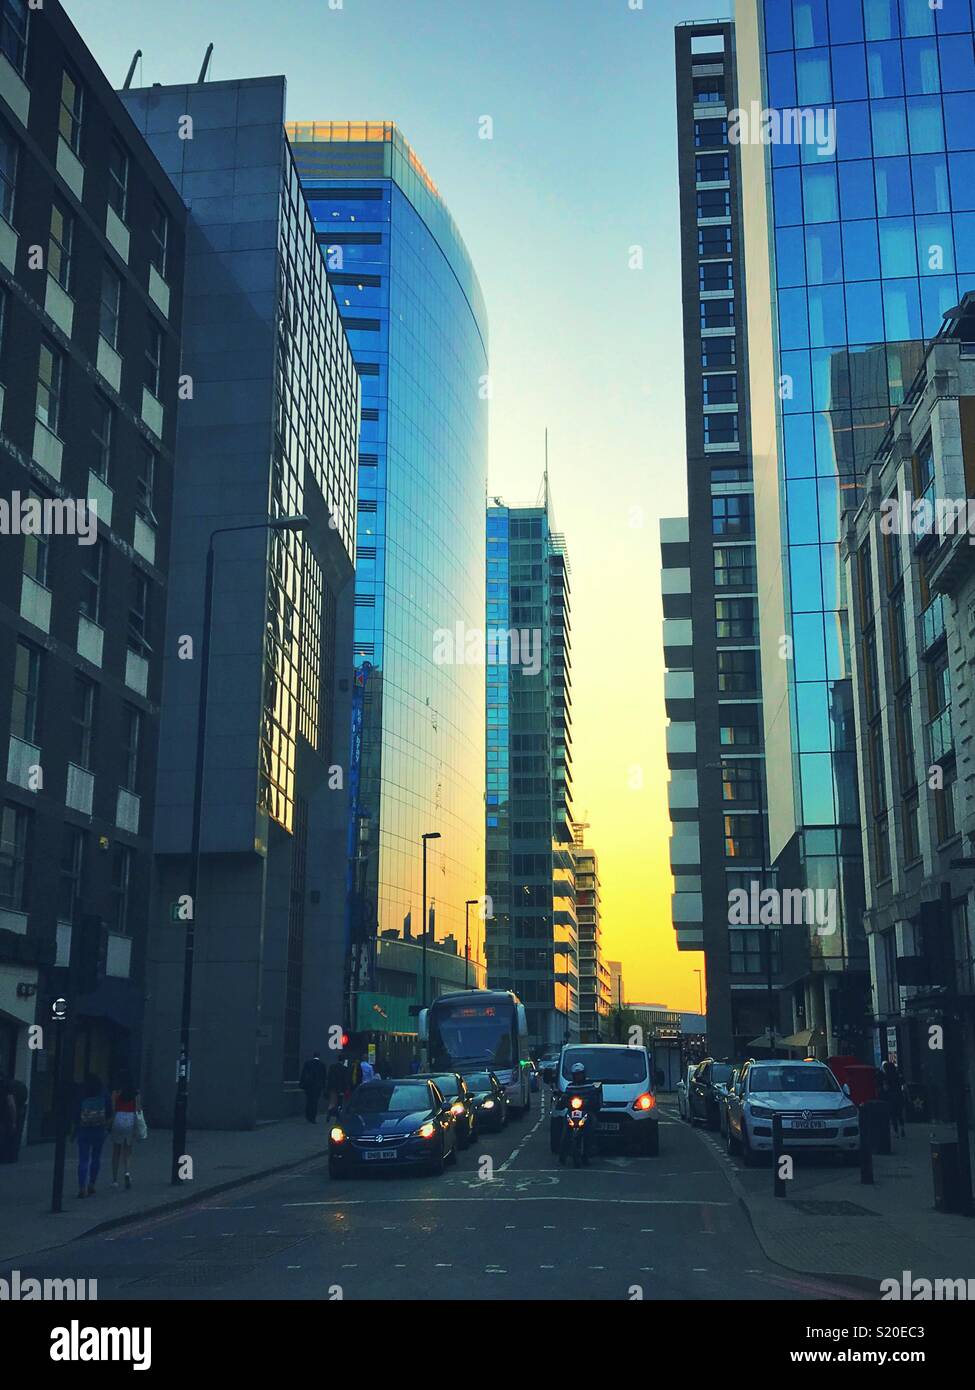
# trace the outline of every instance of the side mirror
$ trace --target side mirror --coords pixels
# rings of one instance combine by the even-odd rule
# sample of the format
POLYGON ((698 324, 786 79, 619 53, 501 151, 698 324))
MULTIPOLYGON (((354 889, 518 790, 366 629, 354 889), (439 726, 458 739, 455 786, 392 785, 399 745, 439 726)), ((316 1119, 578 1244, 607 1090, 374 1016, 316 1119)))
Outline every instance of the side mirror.
POLYGON ((851 1095, 850 1087, 848 1083, 843 1083, 842 1088, 842 1092, 848 1099, 851 1095))

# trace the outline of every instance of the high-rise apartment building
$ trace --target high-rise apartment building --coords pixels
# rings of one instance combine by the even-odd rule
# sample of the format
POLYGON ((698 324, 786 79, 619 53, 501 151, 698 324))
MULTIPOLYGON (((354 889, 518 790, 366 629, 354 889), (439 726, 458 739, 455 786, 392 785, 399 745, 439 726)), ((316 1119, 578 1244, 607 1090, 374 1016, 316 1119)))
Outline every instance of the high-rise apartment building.
POLYGON ((869 1046, 861 817, 883 822, 884 748, 866 748, 865 805, 858 793, 846 587, 838 549, 843 513, 859 504, 861 480, 921 362, 924 346, 975 274, 975 63, 971 7, 965 0, 941 7, 916 0, 737 0, 736 45, 746 257, 751 439, 756 478, 756 516, 766 748, 777 775, 769 783, 770 849, 781 883, 834 895, 834 919, 784 934, 784 958, 795 1027, 815 1035, 829 1052, 849 1052, 869 1046))
POLYGON ((184 921, 194 777, 205 566, 209 544, 215 557, 199 899, 194 906, 196 946, 191 1033, 190 1123, 239 1128, 288 1112, 303 1058, 327 1046, 329 1028, 342 1025, 351 710, 358 378, 284 128, 285 80, 278 77, 126 91, 121 96, 188 206, 183 372, 192 389, 180 403, 168 629, 165 640, 162 737, 167 756, 158 781, 156 814, 157 894, 151 965, 152 1028, 146 1058, 146 1090, 160 1107, 173 1093, 182 998, 184 921), (266 530, 266 522, 304 514, 307 528, 266 530))
POLYGON ((16 1077, 30 1092, 27 1133, 35 1139, 52 1133, 52 1001, 63 995, 77 1028, 74 1070, 97 1070, 107 1081, 126 1066, 137 1069, 141 1047, 155 786, 170 542, 186 213, 172 185, 57 1, 0 0, 0 504, 4 512, 0 545, 0 721, 4 782, 0 792, 0 1071, 16 1077), (94 966, 72 981, 66 970, 84 940, 94 966), (35 1020, 45 1026, 43 1049, 27 1036, 35 1020))
POLYGON ((526 1007, 531 1045, 548 1048, 579 1037, 579 973, 572 815, 570 566, 563 536, 552 529, 547 495, 544 505, 529 507, 489 506, 487 514, 487 612, 486 889, 494 914, 486 923, 485 938, 489 987, 514 989, 526 1007))
POLYGON ((728 913, 733 892, 770 884, 765 820, 763 723, 752 461, 750 453, 748 359, 739 148, 729 136, 729 114, 735 107, 734 27, 729 21, 679 25, 676 30, 678 169, 680 198, 688 517, 661 522, 667 740, 672 869, 676 880, 671 911, 679 948, 704 952, 708 990, 708 1042, 715 1055, 743 1055, 760 1050, 759 1038, 780 1032, 776 991, 780 968, 780 932, 728 913))
POLYGON ((606 1040, 610 998, 609 970, 603 955, 600 904, 600 884, 597 854, 593 848, 585 844, 585 825, 578 823, 574 827, 574 844, 576 907, 578 931, 579 1023, 579 1040, 594 1042, 606 1040))
POLYGON ((360 672, 370 667, 364 690, 361 781, 357 801, 363 874, 361 930, 367 941, 411 921, 414 932, 421 928, 421 836, 439 833, 428 845, 428 893, 438 934, 463 938, 466 901, 483 893, 484 812, 483 807, 484 694, 482 665, 466 659, 467 634, 482 632, 484 618, 483 519, 487 463, 487 317, 475 270, 448 208, 422 163, 394 124, 381 122, 298 122, 287 129, 361 383, 362 415, 358 449, 358 508, 356 538, 355 660, 360 672))

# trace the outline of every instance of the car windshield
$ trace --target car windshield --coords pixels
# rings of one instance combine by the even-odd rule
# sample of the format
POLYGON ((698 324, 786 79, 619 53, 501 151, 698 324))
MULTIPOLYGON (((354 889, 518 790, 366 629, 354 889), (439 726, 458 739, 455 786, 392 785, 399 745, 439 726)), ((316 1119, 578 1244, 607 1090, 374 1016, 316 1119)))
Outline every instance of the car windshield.
POLYGON ((348 1112, 354 1114, 404 1113, 431 1109, 431 1095, 427 1085, 411 1083, 388 1085, 369 1083, 355 1090, 349 1102, 348 1112))
POLYGON ((469 1088, 475 1091, 487 1091, 493 1088, 490 1077, 487 1072, 468 1074, 465 1079, 469 1088))
POLYGON ((711 1076, 712 1083, 727 1083, 733 1074, 733 1067, 729 1064, 714 1063, 712 1067, 711 1076))
POLYGON ((451 1074, 433 1076, 433 1081, 445 1099, 450 1099, 459 1093, 459 1087, 455 1076, 451 1074))
POLYGON ((767 1066, 752 1067, 750 1074, 749 1087, 750 1092, 835 1092, 841 1089, 830 1071, 824 1067, 767 1066))
POLYGON ((602 1046, 593 1048, 568 1048, 563 1055, 562 1074, 566 1080, 570 1080, 573 1066, 582 1063, 587 1081, 614 1084, 638 1083, 647 1080, 647 1055, 643 1049, 626 1047, 614 1048, 602 1046))

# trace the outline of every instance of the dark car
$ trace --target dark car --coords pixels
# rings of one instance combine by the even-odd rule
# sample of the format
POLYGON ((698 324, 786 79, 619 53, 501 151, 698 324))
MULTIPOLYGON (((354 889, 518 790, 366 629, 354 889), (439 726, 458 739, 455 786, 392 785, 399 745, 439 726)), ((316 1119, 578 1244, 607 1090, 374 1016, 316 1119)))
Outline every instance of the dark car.
POLYGON ((465 1149, 472 1142, 475 1128, 475 1109, 471 1095, 463 1077, 460 1073, 448 1072, 429 1073, 419 1073, 415 1079, 432 1081, 450 1107, 456 1123, 458 1148, 465 1149))
POLYGON ((443 1173, 445 1163, 457 1160, 457 1129, 450 1105, 431 1081, 414 1077, 400 1079, 372 1080, 356 1087, 342 1112, 340 1123, 333 1126, 329 1136, 329 1173, 332 1178, 365 1168, 421 1168, 438 1175, 443 1173))
POLYGON ((725 1091, 734 1070, 733 1063, 709 1058, 700 1063, 689 1081, 686 1101, 689 1118, 692 1124, 702 1121, 709 1129, 719 1129, 722 1103, 725 1091))
POLYGON ((505 1088, 492 1071, 468 1072, 464 1078, 474 1103, 475 1133, 491 1131, 499 1132, 508 1124, 508 1102, 505 1088))

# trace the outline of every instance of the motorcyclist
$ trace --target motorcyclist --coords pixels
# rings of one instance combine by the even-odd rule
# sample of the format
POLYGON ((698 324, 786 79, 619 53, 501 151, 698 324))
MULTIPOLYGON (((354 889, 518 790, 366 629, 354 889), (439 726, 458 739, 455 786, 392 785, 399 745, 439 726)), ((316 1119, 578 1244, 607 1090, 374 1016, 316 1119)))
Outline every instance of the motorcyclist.
MULTIPOLYGON (((583 1107, 587 1117, 584 1136, 584 1148, 587 1158, 592 1158, 596 1152, 596 1133, 601 1102, 601 1086, 588 1080, 584 1062, 578 1061, 571 1066, 569 1084, 562 1097, 563 1104, 568 1108, 573 1096, 579 1096, 583 1101, 583 1107)), ((567 1140, 567 1126, 563 1133, 563 1147, 567 1140)))

